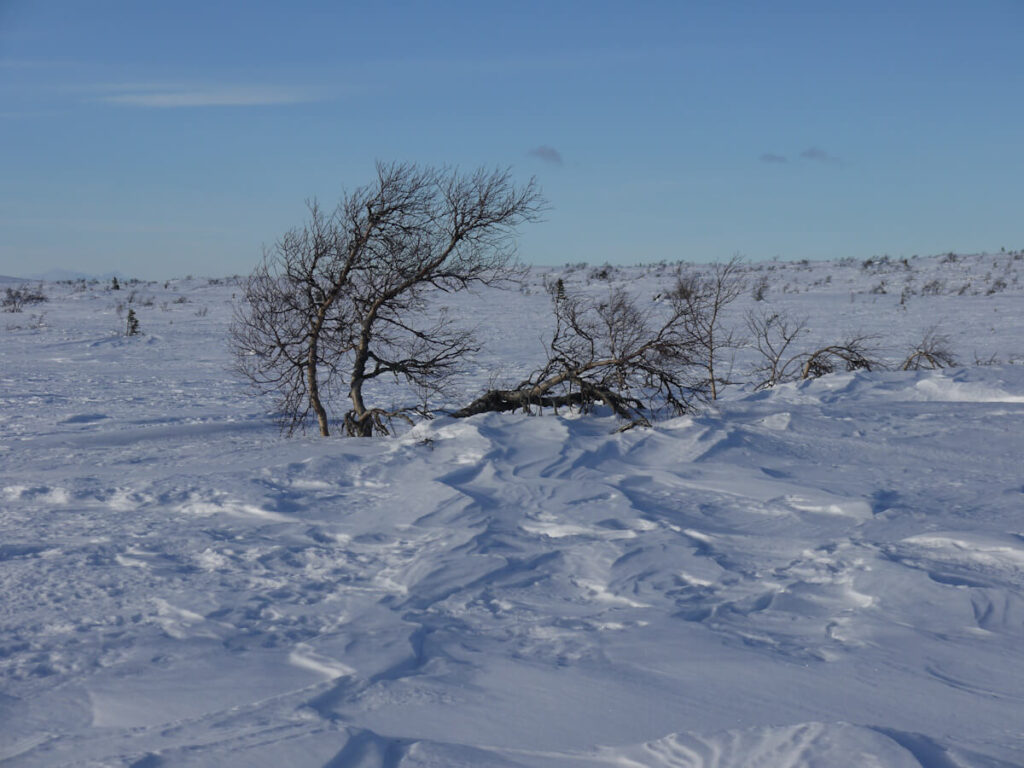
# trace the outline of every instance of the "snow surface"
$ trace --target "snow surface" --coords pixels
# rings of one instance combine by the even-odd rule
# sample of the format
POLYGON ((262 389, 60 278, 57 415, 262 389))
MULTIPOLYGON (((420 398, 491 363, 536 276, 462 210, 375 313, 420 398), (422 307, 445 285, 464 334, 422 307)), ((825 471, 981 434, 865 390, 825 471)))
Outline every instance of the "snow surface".
MULTIPOLYGON (((160 285, 46 284, 51 302, 0 318, 0 758, 9 766, 765 766, 1003 767, 1024 765, 1024 368, 1024 314, 1017 258, 999 255, 894 262, 754 265, 749 277, 770 279, 764 303, 744 295, 731 317, 753 307, 785 308, 809 318, 810 337, 829 340, 851 330, 877 334, 893 359, 937 322, 964 363, 995 358, 1004 363, 934 372, 845 373, 756 393, 740 386, 700 413, 617 434, 611 416, 492 414, 424 423, 395 439, 280 438, 268 408, 232 377, 225 332, 237 286, 233 281, 183 280, 160 285), (146 336, 122 337, 129 295, 146 336)), ((674 275, 674 264, 641 268, 535 270, 522 291, 445 298, 477 323, 490 345, 461 383, 468 399, 489 382, 515 378, 539 358, 549 301, 543 285, 561 275, 572 290, 603 291, 620 281, 653 298, 674 275)))

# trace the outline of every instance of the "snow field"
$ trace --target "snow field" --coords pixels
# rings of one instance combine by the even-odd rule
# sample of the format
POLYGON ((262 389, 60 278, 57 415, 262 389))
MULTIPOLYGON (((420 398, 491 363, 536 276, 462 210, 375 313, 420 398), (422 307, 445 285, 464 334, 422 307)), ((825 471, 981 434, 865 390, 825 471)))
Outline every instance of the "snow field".
MULTIPOLYGON (((42 326, 15 315, 0 341, 0 759, 5 765, 432 766, 1012 766, 1024 763, 1024 472, 1024 366, 1002 365, 916 373, 849 373, 757 393, 737 389, 703 412, 619 434, 606 414, 483 415, 460 421, 440 417, 391 440, 279 439, 266 407, 231 378, 223 338, 233 287, 195 281, 155 289, 153 313, 139 312, 145 338, 120 338, 110 292, 80 291, 48 305, 42 326)), ((837 322, 890 323, 893 350, 934 321, 934 301, 959 306, 954 344, 1008 360, 1020 351, 1021 294, 1011 286, 993 295, 915 296, 898 311, 898 295, 868 292, 883 277, 858 265, 776 265, 798 292, 784 294, 822 336, 837 322)), ((513 379, 539 344, 547 298, 537 276, 524 293, 455 298, 493 342, 465 386, 483 386, 502 367, 513 379), (537 308, 538 325, 515 335, 499 331, 523 312, 521 302, 537 308)), ((979 281, 983 269, 963 258, 954 264, 926 260, 915 280, 979 281)), ((652 295, 661 279, 652 268, 616 275, 652 295)), ((607 289, 578 270, 565 276, 585 291, 607 289)))

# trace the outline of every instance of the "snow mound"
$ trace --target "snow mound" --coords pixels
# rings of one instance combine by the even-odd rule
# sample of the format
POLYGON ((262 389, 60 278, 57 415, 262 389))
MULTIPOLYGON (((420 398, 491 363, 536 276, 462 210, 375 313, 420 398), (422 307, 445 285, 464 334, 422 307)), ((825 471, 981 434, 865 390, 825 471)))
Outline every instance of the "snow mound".
POLYGON ((930 768, 934 766, 969 765, 954 761, 946 750, 923 737, 895 732, 890 735, 882 730, 843 723, 829 724, 811 722, 779 727, 764 727, 732 731, 706 737, 689 734, 676 734, 632 748, 600 751, 610 764, 651 768, 731 768, 738 766, 753 768, 864 768, 869 765, 890 768, 930 768))

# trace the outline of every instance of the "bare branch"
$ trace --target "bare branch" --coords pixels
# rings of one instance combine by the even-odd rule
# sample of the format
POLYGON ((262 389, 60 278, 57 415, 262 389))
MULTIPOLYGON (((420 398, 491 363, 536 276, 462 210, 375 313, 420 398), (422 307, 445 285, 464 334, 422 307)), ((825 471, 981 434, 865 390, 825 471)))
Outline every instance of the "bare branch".
POLYGON ((950 348, 950 340, 948 336, 938 332, 937 327, 931 327, 925 334, 923 338, 910 352, 898 368, 905 371, 910 370, 939 369, 957 366, 957 362, 950 348))
POLYGON ((735 256, 727 262, 714 265, 708 274, 681 276, 670 296, 672 301, 684 307, 688 330, 701 365, 706 375, 706 383, 712 400, 717 399, 722 387, 734 383, 731 379, 731 351, 743 346, 743 342, 731 327, 724 325, 724 311, 744 291, 745 281, 742 276, 743 262, 739 256, 735 256))
POLYGON ((802 358, 801 379, 815 378, 833 373, 840 369, 848 371, 864 370, 868 371, 884 369, 885 365, 875 357, 874 350, 871 344, 873 337, 865 335, 857 335, 849 338, 843 342, 818 349, 802 358))
POLYGON ((807 320, 795 320, 782 313, 767 311, 756 314, 752 312, 747 316, 746 323, 755 348, 760 356, 760 361, 750 370, 755 379, 755 391, 773 387, 779 384, 799 378, 802 368, 802 354, 792 354, 791 347, 798 338, 807 332, 807 320))
POLYGON ((707 399, 708 389, 695 353, 688 307, 685 302, 666 303, 657 314, 640 309, 633 297, 622 288, 612 288, 605 301, 566 295, 564 289, 553 293, 555 328, 548 346, 548 361, 513 389, 491 389, 453 415, 462 417, 484 412, 567 406, 586 409, 600 402, 628 422, 643 423, 648 415, 663 411, 679 415, 707 399))

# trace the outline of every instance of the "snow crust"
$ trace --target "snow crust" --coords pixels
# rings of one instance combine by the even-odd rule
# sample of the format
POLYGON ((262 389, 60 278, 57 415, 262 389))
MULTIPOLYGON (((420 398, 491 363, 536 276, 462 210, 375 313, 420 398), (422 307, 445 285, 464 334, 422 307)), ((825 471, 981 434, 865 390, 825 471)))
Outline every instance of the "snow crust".
MULTIPOLYGON (((924 372, 845 373, 756 393, 738 386, 705 411, 619 434, 608 414, 485 415, 423 423, 394 440, 281 439, 267 408, 230 375, 225 332, 236 287, 231 281, 192 280, 134 286, 143 337, 120 336, 127 290, 49 284, 45 317, 0 314, 0 763, 12 766, 658 766, 1001 767, 1024 765, 1024 367, 1007 364, 924 372)), ((805 313, 821 339, 850 330, 884 333, 894 352, 939 319, 965 362, 997 355, 1009 363, 1024 351, 1022 294, 1014 282, 998 293, 918 295, 898 305, 899 292, 871 293, 881 279, 899 285, 907 270, 827 264, 771 265, 768 301, 805 313)), ((601 292, 609 282, 582 269, 535 271, 523 291, 450 298, 454 309, 477 321, 491 344, 462 383, 469 396, 497 375, 513 378, 539 355, 548 299, 542 282, 562 275, 570 287, 601 292)), ((912 279, 958 285, 1012 264, 1009 257, 915 261, 912 279)), ((611 277, 655 298, 671 268, 613 269, 611 277)))

